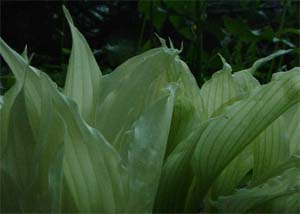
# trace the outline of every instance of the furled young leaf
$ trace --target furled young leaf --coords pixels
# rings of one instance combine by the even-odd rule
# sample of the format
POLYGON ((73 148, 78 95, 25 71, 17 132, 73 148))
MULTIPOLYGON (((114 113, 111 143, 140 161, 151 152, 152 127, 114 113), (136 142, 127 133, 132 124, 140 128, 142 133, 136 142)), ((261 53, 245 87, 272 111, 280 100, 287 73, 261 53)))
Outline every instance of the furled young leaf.
POLYGON ((70 57, 69 62, 67 75, 66 80, 64 93, 68 96, 72 97, 78 105, 79 111, 88 124, 94 125, 95 121, 95 116, 100 87, 101 72, 93 54, 89 47, 88 43, 83 36, 77 29, 74 25, 73 21, 67 9, 63 7, 64 12, 69 24, 71 30, 72 36, 72 48, 70 57))

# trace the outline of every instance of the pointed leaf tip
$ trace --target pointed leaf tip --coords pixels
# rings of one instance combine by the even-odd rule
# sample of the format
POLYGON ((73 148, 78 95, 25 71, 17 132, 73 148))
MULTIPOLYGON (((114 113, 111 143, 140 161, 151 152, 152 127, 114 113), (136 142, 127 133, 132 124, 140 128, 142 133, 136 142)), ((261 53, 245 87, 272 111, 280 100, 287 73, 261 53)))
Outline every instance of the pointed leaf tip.
POLYGON ((169 42, 171 49, 174 49, 174 46, 172 41, 170 37, 168 37, 169 42))
POLYGON ((66 18, 69 23, 70 24, 74 25, 74 23, 70 13, 68 9, 63 5, 62 7, 63 9, 64 14, 66 18))
POLYGON ((181 44, 180 51, 179 49, 180 53, 183 51, 183 47, 184 45, 182 40, 181 44))
POLYGON ((165 39, 161 38, 156 32, 155 35, 159 40, 162 46, 163 47, 167 47, 165 39))
POLYGON ((21 55, 22 55, 22 56, 27 63, 28 59, 28 53, 27 44, 26 44, 23 51, 21 55))
POLYGON ((232 70, 231 66, 229 65, 231 64, 228 64, 224 57, 219 53, 218 54, 218 55, 220 58, 223 64, 223 70, 231 72, 232 70))

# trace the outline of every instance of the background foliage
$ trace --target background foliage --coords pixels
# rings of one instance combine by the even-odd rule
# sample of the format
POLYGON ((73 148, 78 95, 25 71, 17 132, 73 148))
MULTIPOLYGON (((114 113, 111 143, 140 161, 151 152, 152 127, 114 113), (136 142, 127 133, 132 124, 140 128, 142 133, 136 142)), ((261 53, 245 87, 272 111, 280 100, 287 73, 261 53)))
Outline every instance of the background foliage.
MULTIPOLYGON (((159 45, 155 33, 165 38, 170 37, 177 48, 183 43, 184 48, 181 56, 187 63, 200 85, 222 66, 216 54, 221 53, 232 66, 234 71, 250 66, 254 61, 279 49, 294 49, 293 53, 274 60, 257 72, 258 79, 262 82, 268 81, 272 73, 299 65, 299 0, 277 0, 261 1, 257 0, 213 1, 168 1, 164 0, 156 1, 41 1, 23 2, 5 1, 1 2, 1 37, 20 53, 27 42, 29 54, 34 54, 32 64, 49 74, 59 86, 63 86, 71 45, 70 33, 62 11, 62 5, 65 4, 69 9, 77 26, 87 39, 91 47, 103 73, 109 73, 120 64, 132 56, 159 45)), ((1 62, 1 94, 13 84, 14 79, 5 64, 1 62)))

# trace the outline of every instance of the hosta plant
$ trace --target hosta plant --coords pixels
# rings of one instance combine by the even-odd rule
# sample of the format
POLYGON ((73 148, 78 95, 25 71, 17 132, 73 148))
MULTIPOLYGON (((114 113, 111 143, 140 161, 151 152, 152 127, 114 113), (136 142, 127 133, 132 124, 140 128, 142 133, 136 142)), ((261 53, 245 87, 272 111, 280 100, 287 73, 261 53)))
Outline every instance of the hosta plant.
POLYGON ((252 76, 258 67, 265 62, 290 51, 279 51, 255 62, 251 68, 233 72, 230 65, 220 56, 224 67, 217 72, 199 89, 188 67, 179 57, 180 51, 173 47, 169 48, 161 38, 162 46, 151 50, 128 60, 109 74, 103 76, 85 39, 75 26, 68 11, 63 8, 71 30, 73 41, 65 87, 61 89, 43 72, 31 66, 26 51, 20 56, 1 39, 0 44, 0 53, 11 69, 16 79, 16 83, 3 97, 0 105, 1 125, 1 212, 101 212, 105 213, 182 212, 258 212, 295 213, 300 211, 300 143, 300 68, 294 68, 289 71, 276 73, 268 84, 262 85, 252 76))

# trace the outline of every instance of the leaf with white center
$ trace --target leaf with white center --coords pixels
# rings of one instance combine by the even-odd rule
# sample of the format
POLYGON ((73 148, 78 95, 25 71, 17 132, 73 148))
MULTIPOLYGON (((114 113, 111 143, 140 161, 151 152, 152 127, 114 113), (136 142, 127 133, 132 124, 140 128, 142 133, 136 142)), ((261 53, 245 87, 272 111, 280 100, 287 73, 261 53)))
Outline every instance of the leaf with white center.
POLYGON ((74 25, 73 21, 67 9, 63 7, 64 12, 69 24, 71 30, 72 36, 72 48, 68 68, 66 80, 64 93, 68 96, 72 97, 78 105, 79 111, 88 124, 94 125, 94 120, 95 116, 98 97, 100 92, 101 72, 90 48, 86 40, 83 36, 74 25))

